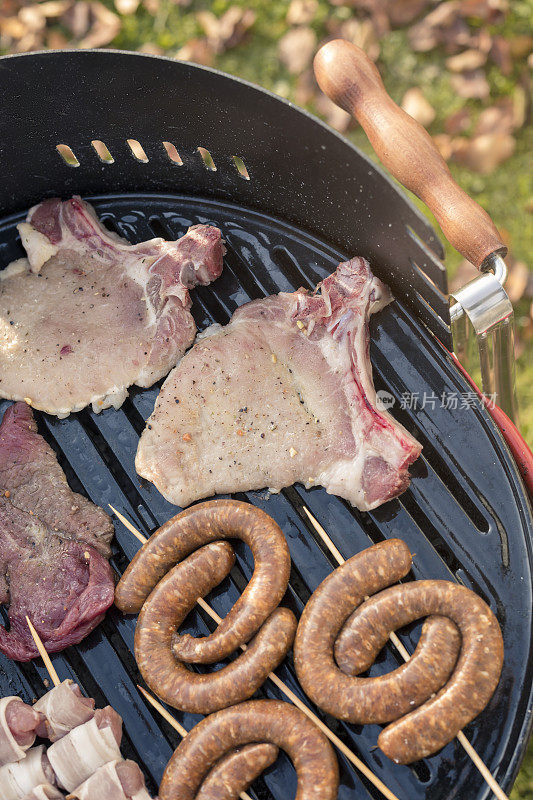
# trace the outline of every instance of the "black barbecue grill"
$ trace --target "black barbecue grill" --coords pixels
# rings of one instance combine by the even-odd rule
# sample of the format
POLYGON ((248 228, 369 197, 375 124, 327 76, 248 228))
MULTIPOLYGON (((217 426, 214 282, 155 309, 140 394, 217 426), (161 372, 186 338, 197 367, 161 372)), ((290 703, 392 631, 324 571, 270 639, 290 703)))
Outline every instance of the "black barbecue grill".
MULTIPOLYGON (((500 684, 487 710, 464 731, 499 782, 508 788, 516 773, 530 732, 532 700, 532 514, 517 468, 492 418, 477 400, 446 409, 439 402, 443 395, 470 396, 471 390, 445 348, 451 348, 446 278, 439 241, 425 220, 387 177, 351 145, 314 118, 265 91, 215 71, 162 58, 117 52, 75 51, 0 58, 0 268, 24 254, 15 228, 31 205, 49 196, 80 194, 91 202, 106 225, 135 243, 158 235, 176 239, 193 223, 213 223, 221 228, 227 249, 223 274, 211 287, 195 289, 193 311, 199 330, 214 322, 225 323, 241 303, 282 290, 313 286, 349 255, 366 255, 376 273, 390 285, 397 299, 371 322, 371 353, 376 387, 394 395, 393 413, 423 445, 423 453, 412 469, 412 485, 401 497, 370 513, 360 513, 319 487, 308 491, 297 485, 275 495, 257 491, 238 496, 270 513, 287 535, 294 567, 286 602, 298 615, 310 594, 335 565, 303 512, 304 504, 325 528, 345 558, 385 538, 399 536, 416 553, 412 577, 457 580, 482 595, 498 616, 505 638, 505 662, 500 684)), ((71 486, 105 508, 111 503, 148 535, 178 511, 134 472, 137 441, 160 389, 134 390, 119 411, 109 409, 97 415, 87 409, 62 421, 37 412, 39 429, 57 453, 71 486)), ((144 701, 135 685, 141 681, 133 654, 134 621, 112 608, 104 621, 83 643, 52 657, 60 678, 71 677, 101 706, 110 703, 125 720, 124 755, 139 761, 154 793, 179 737, 144 701)), ((492 794, 456 739, 437 755, 408 767, 394 765, 375 746, 380 727, 345 725, 313 709, 401 800, 486 800, 492 794)), ((0 691, 28 700, 44 694, 46 673, 40 661, 17 665, 0 655, 0 691)), ((286 800, 295 794, 295 772, 284 755, 249 791, 256 800, 286 800)), ((224 617, 254 570, 249 550, 237 543, 238 565, 209 599, 215 610, 224 617)), ((340 800, 376 800, 382 796, 339 755, 341 774, 340 800)), ((139 547, 137 540, 117 520, 113 565, 121 573, 139 547)), ((379 675, 400 664, 400 655, 387 646, 371 671, 379 675)), ((303 700, 290 656, 276 672, 303 700)), ((189 632, 199 635, 213 627, 200 611, 190 616, 189 632)), ((399 636, 411 653, 419 637, 420 625, 414 625, 399 636)), ((257 696, 284 698, 268 680, 257 696)), ((188 730, 199 720, 197 716, 173 712, 188 730)), ((9 404, 0 400, 0 415, 9 404)))

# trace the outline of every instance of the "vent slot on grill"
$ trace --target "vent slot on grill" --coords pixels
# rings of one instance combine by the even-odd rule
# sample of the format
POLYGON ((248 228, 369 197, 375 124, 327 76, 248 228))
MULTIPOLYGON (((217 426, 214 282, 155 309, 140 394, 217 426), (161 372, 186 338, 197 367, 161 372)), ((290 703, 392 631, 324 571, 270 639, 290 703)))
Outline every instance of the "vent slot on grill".
POLYGON ((173 143, 167 141, 163 141, 162 143, 164 147, 170 161, 174 164, 179 166, 183 166, 183 161, 177 149, 173 143))
POLYGON ((93 148, 102 162, 106 164, 113 164, 115 161, 108 148, 103 141, 99 140, 92 140, 91 144, 93 148))
POLYGON ((216 171, 217 169, 213 158, 210 152, 206 148, 199 146, 196 151, 199 153, 206 168, 211 171, 216 171))
POLYGON ((250 176, 247 168, 242 158, 234 155, 232 158, 236 168, 239 174, 242 178, 246 180, 250 180, 250 176))
POLYGON ((68 145, 64 144, 56 144, 56 149, 66 164, 71 167, 79 167, 80 163, 72 150, 68 145))
POLYGON ((132 139, 127 139, 127 144, 128 144, 133 155, 137 161, 144 163, 148 163, 149 160, 142 146, 138 140, 132 139))

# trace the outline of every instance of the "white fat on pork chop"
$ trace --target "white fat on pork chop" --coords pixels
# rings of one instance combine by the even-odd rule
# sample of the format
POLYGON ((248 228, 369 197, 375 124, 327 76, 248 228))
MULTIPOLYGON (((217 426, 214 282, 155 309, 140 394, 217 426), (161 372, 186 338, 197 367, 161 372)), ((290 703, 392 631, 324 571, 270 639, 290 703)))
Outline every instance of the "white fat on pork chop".
POLYGON ((158 238, 134 246, 102 227, 90 205, 75 197, 67 201, 49 199, 31 209, 26 222, 18 226, 27 255, 0 271, 0 397, 25 401, 36 408, 61 417, 91 404, 95 412, 110 406, 119 407, 126 397, 129 385, 148 387, 168 373, 194 340, 196 329, 190 310, 189 289, 199 283, 206 285, 221 274, 223 249, 219 228, 203 225, 193 226, 179 241, 168 241, 158 238))
POLYGON ((214 494, 268 488, 275 492, 297 481, 309 486, 323 485, 328 492, 341 496, 362 510, 369 510, 402 492, 409 484, 408 466, 420 455, 421 445, 387 413, 377 409, 370 364, 368 318, 392 299, 386 286, 374 276, 363 257, 344 263, 311 294, 303 289, 254 301, 238 309, 226 327, 216 326, 197 342, 166 379, 138 447, 136 462, 137 473, 153 482, 167 500, 181 506, 214 494))

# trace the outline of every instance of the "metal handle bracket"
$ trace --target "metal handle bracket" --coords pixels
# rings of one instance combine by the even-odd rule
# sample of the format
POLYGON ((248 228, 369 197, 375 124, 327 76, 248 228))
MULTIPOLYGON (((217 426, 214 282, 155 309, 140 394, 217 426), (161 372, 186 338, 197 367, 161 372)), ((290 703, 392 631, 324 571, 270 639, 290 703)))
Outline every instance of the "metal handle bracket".
POLYGON ((482 388, 485 395, 495 398, 496 402, 513 422, 518 422, 518 408, 515 383, 514 332, 514 314, 512 305, 502 285, 507 275, 506 264, 500 256, 493 254, 482 265, 482 274, 451 295, 455 303, 451 304, 450 312, 454 350, 466 370, 482 388))

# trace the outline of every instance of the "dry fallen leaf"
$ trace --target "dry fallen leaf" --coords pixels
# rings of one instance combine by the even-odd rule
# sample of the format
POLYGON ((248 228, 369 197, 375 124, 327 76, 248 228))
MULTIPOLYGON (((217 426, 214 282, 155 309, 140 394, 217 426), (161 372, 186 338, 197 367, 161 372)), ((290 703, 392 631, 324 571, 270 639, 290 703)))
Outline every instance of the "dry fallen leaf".
POLYGON ((0 14, 5 17, 13 16, 17 13, 21 5, 20 0, 4 0, 0 5, 0 14))
POLYGON ((524 262, 508 258, 506 261, 508 269, 508 274, 505 285, 505 289, 512 303, 517 303, 524 295, 528 285, 529 273, 527 266, 524 262))
POLYGON ((403 110, 425 127, 431 124, 435 118, 436 114, 435 110, 425 97, 420 88, 414 86, 405 93, 401 103, 403 110))
POLYGON ((90 2, 90 27, 85 37, 79 41, 79 48, 95 48, 102 47, 110 43, 120 31, 122 23, 119 17, 107 8, 100 2, 90 2))
POLYGON ((31 32, 26 34, 16 42, 15 51, 16 52, 22 53, 42 49, 43 37, 44 30, 39 32, 31 32))
POLYGON ((179 60, 189 61, 207 66, 213 66, 215 58, 215 52, 213 48, 205 38, 196 38, 188 41, 176 54, 176 58, 179 60))
POLYGON ((452 75, 450 79, 452 86, 459 96, 468 99, 474 98, 483 99, 487 98, 490 92, 490 88, 484 73, 481 69, 452 75))
POLYGON ((390 23, 393 27, 402 27, 411 23, 430 5, 430 0, 388 0, 387 7, 387 12, 389 17, 390 23))
POLYGON ((25 33, 25 27, 16 15, 7 17, 0 17, 0 34, 7 39, 15 40, 21 38, 25 33))
POLYGON ((512 73, 513 63, 511 52, 510 42, 502 36, 495 36, 492 45, 490 52, 490 57, 499 68, 503 74, 508 76, 512 73))
POLYGON ((206 35, 208 43, 215 53, 221 53, 239 44, 243 39, 246 33, 255 21, 256 15, 252 9, 242 8, 232 5, 220 18, 210 11, 199 11, 196 16, 206 35))
MULTIPOLYGON (((395 0, 330 0, 330 5, 344 7, 341 14, 337 15, 333 15, 326 21, 326 25, 330 33, 332 33, 332 28, 339 25, 341 16, 348 22, 350 18, 356 18, 361 20, 366 18, 373 26, 379 39, 390 31, 389 9, 389 5, 397 1, 395 0), (349 15, 347 7, 348 5, 353 12, 349 15)), ((400 5, 402 0, 397 0, 400 5)))
POLYGON ((504 133, 509 134, 517 127, 512 98, 502 98, 493 106, 487 108, 482 111, 479 116, 474 131, 475 135, 499 133, 504 133))
POLYGON ((487 59, 487 55, 479 50, 469 49, 450 57, 446 59, 446 65, 449 70, 453 72, 462 72, 475 70, 484 65, 487 59))
POLYGON ((291 2, 287 13, 286 20, 289 26, 302 25, 306 25, 312 22, 318 9, 318 0, 291 0, 291 2))
POLYGON ((328 31, 331 37, 346 39, 361 48, 371 60, 376 61, 380 53, 379 34, 373 20, 368 18, 361 20, 354 17, 339 24, 338 21, 330 21, 327 25, 328 31))
POLYGON ((82 0, 71 4, 66 10, 62 17, 62 23, 69 31, 75 39, 80 39, 88 32, 90 25, 90 20, 91 14, 90 3, 82 0))
POLYGON ((315 32, 311 28, 304 26, 300 26, 290 29, 280 40, 278 46, 278 54, 281 61, 291 74, 300 74, 310 65, 317 46, 317 41, 315 32))
POLYGON ((409 39, 412 49, 418 52, 426 52, 445 42, 450 31, 459 26, 461 30, 468 30, 466 24, 459 18, 460 0, 449 0, 441 3, 421 20, 409 29, 409 39))
POLYGON ((461 0, 461 7, 460 9, 462 16, 470 18, 471 17, 487 22, 492 23, 502 20, 508 10, 509 6, 507 0, 461 0))
POLYGON ((46 46, 50 49, 58 50, 68 48, 70 43, 66 36, 60 31, 55 30, 51 30, 48 34, 46 40, 46 46))
POLYGON ((483 27, 478 29, 476 33, 472 36, 471 45, 478 50, 488 55, 492 46, 493 38, 492 34, 487 29, 483 27))
POLYGON ((37 5, 23 7, 19 12, 18 17, 25 29, 25 33, 35 33, 43 30, 46 24, 46 20, 45 16, 37 5))
POLYGON ((48 0, 39 4, 39 11, 47 18, 57 18, 63 14, 71 4, 72 0, 48 0))
POLYGON ((346 131, 350 125, 352 121, 351 115, 342 109, 330 100, 326 95, 319 93, 316 97, 315 103, 318 113, 324 117, 329 125, 342 133, 346 131))
POLYGON ((453 151, 453 147, 452 143, 454 141, 450 135, 445 133, 437 134, 432 137, 435 144, 438 150, 442 157, 445 161, 449 161, 452 155, 453 151))
POLYGON ((462 137, 455 139, 452 143, 452 152, 451 159, 455 162, 465 166, 475 172, 486 175, 492 172, 513 154, 516 144, 514 137, 504 133, 493 133, 480 135, 469 139, 462 137))
POLYGON ((66 7, 65 1, 59 2, 53 2, 47 2, 39 4, 29 4, 5 2, 0 5, 0 47, 16 52, 25 52, 45 47, 46 24, 48 17, 58 17, 66 7))
MULTIPOLYGON (((366 21, 371 25, 374 30, 377 41, 390 32, 390 8, 397 0, 368 0, 367 7, 369 17, 366 21)), ((401 5, 402 0, 398 0, 398 5, 401 5)))
POLYGON ((118 13, 125 15, 129 15, 134 14, 137 10, 140 4, 140 0, 114 0, 114 4, 116 9, 118 13))
POLYGON ((445 120, 444 127, 447 134, 456 135, 465 132, 469 127, 471 123, 471 115, 469 109, 464 107, 453 113, 445 120))

